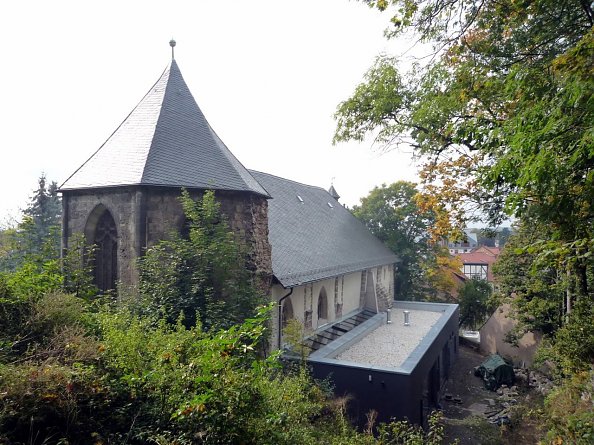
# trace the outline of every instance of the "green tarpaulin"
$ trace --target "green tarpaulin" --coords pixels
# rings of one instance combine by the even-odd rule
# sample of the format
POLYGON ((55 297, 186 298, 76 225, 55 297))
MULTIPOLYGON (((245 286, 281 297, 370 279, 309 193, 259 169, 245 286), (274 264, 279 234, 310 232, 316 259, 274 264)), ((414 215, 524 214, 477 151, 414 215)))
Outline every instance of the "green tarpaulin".
POLYGON ((514 374, 513 367, 505 361, 502 357, 497 354, 493 354, 479 366, 474 369, 474 375, 482 378, 486 388, 493 391, 503 384, 510 386, 513 385, 515 376, 514 374))

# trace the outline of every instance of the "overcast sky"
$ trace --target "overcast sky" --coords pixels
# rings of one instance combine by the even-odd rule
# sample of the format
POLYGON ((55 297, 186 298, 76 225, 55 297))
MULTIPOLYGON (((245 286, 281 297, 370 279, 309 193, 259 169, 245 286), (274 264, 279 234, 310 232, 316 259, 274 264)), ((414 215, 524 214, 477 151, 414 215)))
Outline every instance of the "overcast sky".
POLYGON ((104 0, 97 2, 40 0, 0 2, 1 89, 0 136, 2 155, 0 163, 0 223, 19 215, 19 209, 25 208, 41 173, 60 184, 105 141, 159 77, 171 59, 169 41, 173 37, 177 42, 175 57, 188 86, 212 127, 235 155, 247 167, 328 189, 332 180, 343 202, 352 207, 377 184, 416 179, 416 170, 407 153, 390 152, 382 155, 372 142, 331 145, 335 123, 333 115, 339 102, 348 98, 374 60, 381 53, 410 55, 411 43, 388 41, 382 36, 390 18, 358 2, 346 0, 267 0, 121 1, 104 0))

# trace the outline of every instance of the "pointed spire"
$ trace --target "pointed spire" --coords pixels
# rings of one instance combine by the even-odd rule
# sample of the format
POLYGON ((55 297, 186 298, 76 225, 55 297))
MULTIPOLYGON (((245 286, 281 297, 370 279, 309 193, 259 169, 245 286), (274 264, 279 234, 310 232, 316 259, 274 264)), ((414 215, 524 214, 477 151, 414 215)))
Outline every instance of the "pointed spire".
POLYGON ((268 194, 233 155, 209 124, 196 102, 182 76, 176 61, 172 60, 162 75, 136 107, 108 139, 62 186, 61 190, 137 185, 161 186, 244 191, 268 197, 268 194))
POLYGON ((171 45, 172 56, 172 60, 174 60, 175 59, 174 54, 174 49, 176 45, 176 41, 173 39, 171 39, 169 43, 170 47, 171 45))
POLYGON ((340 195, 337 192, 332 184, 328 190, 328 192, 332 197, 338 201, 340 199, 340 195))

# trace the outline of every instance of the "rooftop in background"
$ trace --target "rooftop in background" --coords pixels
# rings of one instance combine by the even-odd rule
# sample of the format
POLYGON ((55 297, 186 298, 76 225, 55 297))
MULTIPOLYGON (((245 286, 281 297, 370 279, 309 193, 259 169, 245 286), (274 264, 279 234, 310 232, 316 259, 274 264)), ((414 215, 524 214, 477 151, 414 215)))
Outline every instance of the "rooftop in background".
POLYGON ((462 270, 468 278, 480 278, 485 279, 490 282, 494 280, 492 269, 492 265, 495 263, 500 252, 500 248, 481 246, 468 253, 460 253, 456 255, 462 260, 463 268, 462 270))
POLYGON ((269 238, 272 248, 273 274, 284 287, 291 287, 310 282, 397 262, 398 258, 327 191, 321 188, 300 183, 268 174, 249 170, 254 178, 269 192, 273 199, 269 200, 269 238))
POLYGON ((472 252, 478 253, 482 253, 488 256, 496 257, 501 253, 501 249, 502 248, 498 247, 481 246, 476 249, 472 252))

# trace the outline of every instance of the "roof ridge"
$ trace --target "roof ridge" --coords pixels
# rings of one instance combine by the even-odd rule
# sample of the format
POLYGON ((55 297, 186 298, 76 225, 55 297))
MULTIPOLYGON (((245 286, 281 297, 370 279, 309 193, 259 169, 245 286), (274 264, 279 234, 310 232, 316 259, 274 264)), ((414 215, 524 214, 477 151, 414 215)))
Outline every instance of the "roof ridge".
MULTIPOLYGON (((176 61, 173 57, 164 70, 161 75, 157 80, 147 92, 143 98, 137 106, 146 98, 161 80, 165 74, 165 73, 169 72, 168 81, 171 73, 171 69, 174 64, 177 67, 176 61)), ((142 170, 140 177, 140 184, 142 184, 144 178, 148 163, 149 162, 145 161, 142 170)), ((166 94, 169 87, 169 80, 166 84, 161 101, 161 105, 162 105, 166 94)), ((159 114, 157 117, 155 126, 158 125, 159 120, 163 111, 163 107, 161 106, 159 110, 159 114)), ((153 143, 154 142, 155 132, 153 132, 152 138, 149 150, 149 153, 153 143)), ((136 106, 127 118, 133 113, 136 108, 136 106)), ((147 159, 148 161, 148 154, 147 159)))
POLYGON ((265 175, 285 181, 293 183, 298 185, 315 189, 324 191, 325 192, 330 196, 331 196, 326 189, 322 187, 304 183, 294 180, 275 175, 265 172, 260 171, 253 169, 249 169, 247 170, 251 173, 261 174, 265 175))

